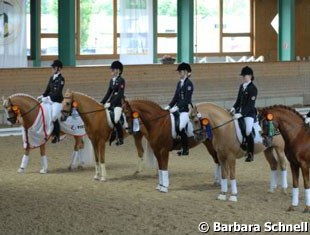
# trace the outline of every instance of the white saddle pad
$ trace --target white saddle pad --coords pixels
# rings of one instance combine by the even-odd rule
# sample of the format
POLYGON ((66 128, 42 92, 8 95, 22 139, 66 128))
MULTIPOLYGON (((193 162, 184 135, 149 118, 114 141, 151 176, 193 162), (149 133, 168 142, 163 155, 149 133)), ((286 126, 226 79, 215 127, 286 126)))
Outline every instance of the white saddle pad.
MULTIPOLYGON (((175 120, 174 115, 170 113, 171 123, 171 128, 172 138, 175 139, 176 139, 177 135, 175 128, 175 120)), ((186 127, 185 126, 185 131, 188 137, 193 137, 194 135, 193 130, 193 126, 191 122, 189 121, 186 127)))
MULTIPOLYGON (((254 143, 256 144, 261 143, 263 143, 263 139, 260 133, 261 133, 261 128, 258 122, 255 122, 253 126, 255 133, 254 143)), ((240 127, 239 128, 239 124, 237 120, 234 120, 234 121, 236 132, 237 137, 240 144, 242 143, 242 139, 243 139, 240 127)))
MULTIPOLYGON (((110 114, 108 109, 105 110, 106 112, 108 123, 110 127, 111 128, 115 127, 114 126, 111 120, 110 114)), ((126 129, 128 128, 128 124, 124 113, 122 113, 122 115, 124 119, 124 121, 123 128, 126 129)))
MULTIPOLYGON (((22 133, 23 143, 24 148, 27 148, 27 144, 31 148, 36 148, 46 143, 54 128, 52 120, 52 107, 51 103, 46 102, 45 104, 44 102, 40 104, 40 109, 36 118, 32 126, 26 130, 24 128, 22 133)), ((76 136, 82 136, 86 134, 83 122, 80 117, 73 117, 69 116, 66 122, 60 122, 61 129, 64 133, 76 136)))

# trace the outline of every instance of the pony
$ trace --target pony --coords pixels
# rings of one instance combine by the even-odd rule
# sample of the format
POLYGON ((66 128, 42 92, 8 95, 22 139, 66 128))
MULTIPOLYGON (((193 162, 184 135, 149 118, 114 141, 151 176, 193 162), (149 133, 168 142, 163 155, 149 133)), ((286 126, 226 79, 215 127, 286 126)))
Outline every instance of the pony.
MULTIPOLYGON (((32 126, 36 119, 41 108, 39 101, 33 97, 27 94, 21 93, 10 95, 6 100, 3 96, 3 106, 7 114, 7 121, 12 125, 17 124, 21 122, 25 132, 32 126)), ((24 146, 24 154, 22 158, 21 166, 18 170, 18 173, 24 173, 26 168, 28 164, 31 147, 27 143, 27 146, 24 146)), ((40 151, 42 166, 40 173, 43 174, 47 173, 48 162, 47 157, 45 151, 45 143, 40 145, 40 151)), ((78 157, 78 151, 84 148, 84 144, 81 136, 74 136, 75 142, 73 156, 78 157)), ((75 168, 75 163, 73 158, 69 168, 71 169, 75 168)))
MULTIPOLYGON (((65 120, 71 113, 73 108, 76 108, 85 125, 86 132, 92 144, 94 149, 96 165, 95 166, 95 173, 94 180, 106 181, 107 177, 106 169, 105 164, 105 147, 106 142, 108 142, 113 130, 113 128, 110 124, 108 119, 109 117, 108 113, 102 104, 101 104, 93 98, 85 94, 78 92, 67 90, 63 101, 62 115, 65 120)), ((142 171, 144 150, 142 144, 142 139, 144 135, 148 135, 142 129, 140 133, 134 135, 135 145, 136 146, 139 158, 138 167, 137 171, 133 174, 137 174, 142 171)), ((128 133, 124 131, 124 137, 128 137, 128 133)))
MULTIPOLYGON (((237 185, 235 172, 236 163, 236 159, 241 158, 246 154, 240 147, 240 144, 237 137, 232 117, 227 110, 215 104, 206 102, 204 103, 197 104, 196 108, 197 108, 202 117, 206 118, 207 122, 209 123, 212 130, 212 139, 211 137, 212 144, 216 152, 221 168, 221 191, 217 198, 219 200, 227 200, 228 188, 228 184, 227 180, 229 177, 231 184, 231 194, 228 200, 236 202, 238 199, 237 185)), ((286 177, 286 161, 284 151, 284 141, 280 135, 274 138, 271 146, 267 148, 262 144, 255 144, 254 151, 257 153, 264 151, 266 158, 269 163, 272 170, 276 172, 277 166, 276 158, 273 154, 273 149, 277 154, 277 156, 281 164, 282 173, 282 186, 285 193, 287 186, 286 177)), ((203 128, 195 123, 194 124, 194 129, 198 130, 203 128)), ((273 179, 270 186, 272 186, 277 183, 273 179)), ((194 134, 197 135, 198 131, 194 134)))
POLYGON ((261 110, 261 123, 263 131, 265 134, 266 138, 274 139, 273 133, 272 129, 278 128, 285 142, 285 148, 284 150, 287 158, 290 164, 292 175, 293 184, 292 193, 292 204, 289 206, 288 211, 294 211, 299 203, 299 171, 301 168, 305 192, 305 207, 304 212, 310 213, 310 187, 309 178, 310 156, 310 128, 305 122, 304 117, 294 109, 290 107, 282 105, 275 105, 273 106, 266 107, 261 110))
MULTIPOLYGON (((174 141, 172 134, 172 125, 169 111, 162 109, 160 105, 150 100, 133 100, 129 101, 123 101, 122 107, 128 123, 128 129, 133 133, 135 119, 139 121, 141 127, 145 128, 148 134, 145 136, 157 160, 158 166, 158 178, 159 182, 155 189, 161 192, 167 193, 169 186, 169 175, 168 168, 169 152, 173 150, 177 150, 181 148, 181 144, 174 141)), ((215 163, 217 163, 217 157, 212 145, 208 139, 203 141, 198 138, 190 137, 188 143, 190 149, 202 143, 205 145, 212 156, 215 163)), ((193 119, 193 118, 190 113, 190 118, 193 119)))

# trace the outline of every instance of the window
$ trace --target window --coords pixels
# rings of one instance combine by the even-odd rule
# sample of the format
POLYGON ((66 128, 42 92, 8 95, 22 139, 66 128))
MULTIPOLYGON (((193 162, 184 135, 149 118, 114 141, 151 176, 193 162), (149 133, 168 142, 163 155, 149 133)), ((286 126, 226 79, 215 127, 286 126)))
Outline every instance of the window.
POLYGON ((158 4, 157 29, 157 48, 158 54, 161 54, 161 56, 165 54, 176 54, 177 52, 177 0, 158 0, 158 4))
POLYGON ((40 28, 41 36, 41 55, 58 55, 58 0, 41 0, 41 30, 40 28))
POLYGON ((94 0, 90 1, 80 1, 80 55, 93 54, 113 54, 114 42, 114 33, 113 0, 94 0))
POLYGON ((194 48, 194 52, 198 55, 218 54, 251 53, 252 49, 251 4, 251 0, 195 0, 195 16, 194 41, 195 43, 194 48))

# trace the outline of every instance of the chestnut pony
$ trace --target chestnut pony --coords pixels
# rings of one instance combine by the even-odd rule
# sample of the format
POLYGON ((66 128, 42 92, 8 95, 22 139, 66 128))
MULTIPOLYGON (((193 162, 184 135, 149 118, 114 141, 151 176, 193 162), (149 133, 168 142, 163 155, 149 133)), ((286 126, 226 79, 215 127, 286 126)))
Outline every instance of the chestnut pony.
POLYGON ((293 182, 292 195, 292 203, 288 210, 289 211, 293 211, 298 206, 299 200, 299 171, 301 168, 305 192, 305 202, 306 206, 304 212, 310 213, 310 189, 309 178, 310 156, 310 129, 308 125, 306 125, 303 116, 290 107, 282 105, 275 105, 262 109, 261 114, 261 122, 264 133, 270 138, 274 138, 272 134, 268 135, 268 128, 271 128, 269 124, 273 124, 273 128, 278 128, 285 142, 285 153, 290 164, 293 182))
MULTIPOLYGON (((95 166, 95 174, 94 179, 96 180, 105 181, 107 176, 106 172, 105 161, 105 145, 107 141, 109 141, 110 136, 113 130, 109 123, 106 111, 102 104, 97 101, 91 97, 85 94, 68 90, 67 89, 63 102, 62 114, 64 118, 69 116, 74 106, 77 110, 84 123, 87 135, 92 143, 94 149, 96 165, 95 166)), ((139 157, 138 170, 134 173, 138 173, 142 170, 144 150, 142 144, 142 139, 145 134, 142 129, 141 133, 134 136, 135 143, 138 153, 139 157)), ((125 132, 124 137, 128 136, 127 132, 125 132)))
MULTIPOLYGON (((174 146, 174 141, 172 137, 172 129, 171 123, 170 112, 161 108, 158 104, 152 101, 148 100, 133 100, 129 101, 124 101, 122 107, 126 117, 128 124, 128 128, 132 131, 134 124, 134 118, 138 118, 141 127, 145 128, 148 134, 146 137, 155 156, 157 160, 159 170, 158 171, 159 183, 156 188, 158 190, 161 192, 168 192, 169 182, 168 164, 169 156, 169 151, 180 149, 180 144, 175 144, 174 146)), ((217 162, 216 152, 214 150, 210 141, 204 139, 203 143, 207 147, 215 162, 217 162)), ((198 145, 203 142, 202 141, 198 138, 193 137, 188 139, 188 143, 190 148, 192 148, 198 145)), ((191 115, 191 110, 189 114, 191 120, 197 119, 197 117, 191 115)))
MULTIPOLYGON (((22 120, 22 125, 25 130, 29 129, 34 123, 39 112, 40 107, 40 103, 33 97, 29 95, 21 93, 17 93, 19 94, 14 94, 10 96, 6 99, 3 98, 3 106, 7 113, 7 119, 12 125, 18 123, 20 118, 22 120)), ((45 153, 45 144, 40 145, 40 152, 42 163, 42 168, 39 172, 43 174, 47 173, 47 157, 45 153)), ((29 154, 31 149, 27 146, 24 151, 24 155, 22 159, 21 167, 18 170, 19 174, 24 172, 29 160, 29 154)), ((74 136, 75 141, 74 150, 76 152, 83 148, 83 144, 82 137, 74 136)), ((71 169, 72 165, 68 168, 71 169)))

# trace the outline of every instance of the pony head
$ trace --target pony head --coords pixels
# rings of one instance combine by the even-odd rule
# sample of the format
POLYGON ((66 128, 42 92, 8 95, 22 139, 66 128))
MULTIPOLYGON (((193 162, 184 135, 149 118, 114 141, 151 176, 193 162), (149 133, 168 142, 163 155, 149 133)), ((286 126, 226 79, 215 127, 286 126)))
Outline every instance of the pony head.
POLYGON ((194 139, 199 142, 208 137, 206 135, 205 126, 209 123, 206 123, 207 119, 203 118, 202 117, 201 112, 200 114, 196 106, 190 106, 189 115, 190 122, 192 123, 194 131, 194 139))
POLYGON ((274 115, 267 109, 263 109, 259 111, 258 120, 260 124, 262 131, 263 143, 266 147, 270 147, 272 144, 273 137, 275 134, 275 130, 278 129, 278 123, 274 119, 274 115))
POLYGON ((77 106, 73 100, 73 93, 68 89, 65 94, 64 98, 62 102, 61 119, 62 121, 66 121, 69 115, 70 116, 72 112, 72 108, 75 106, 77 106))
POLYGON ((134 118, 138 118, 135 116, 138 115, 137 112, 133 112, 133 111, 128 101, 127 101, 123 99, 122 100, 122 109, 125 116, 126 120, 128 124, 128 133, 131 134, 133 133, 133 124, 134 118))
POLYGON ((8 121, 10 125, 13 125, 17 123, 18 122, 18 118, 20 115, 20 111, 18 107, 18 106, 13 105, 10 99, 11 98, 4 99, 6 98, 2 97, 4 110, 5 110, 7 118, 7 122, 8 121))

